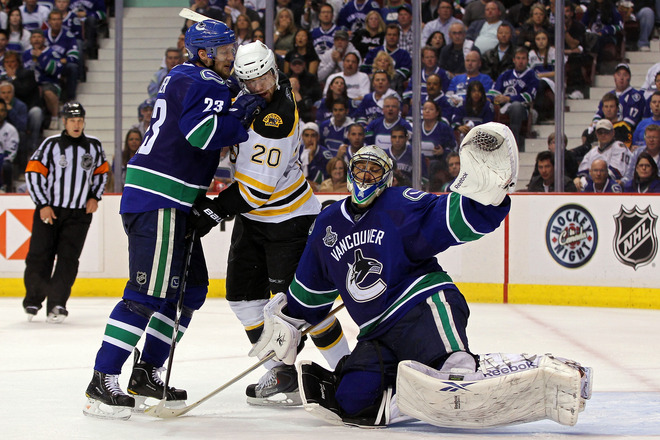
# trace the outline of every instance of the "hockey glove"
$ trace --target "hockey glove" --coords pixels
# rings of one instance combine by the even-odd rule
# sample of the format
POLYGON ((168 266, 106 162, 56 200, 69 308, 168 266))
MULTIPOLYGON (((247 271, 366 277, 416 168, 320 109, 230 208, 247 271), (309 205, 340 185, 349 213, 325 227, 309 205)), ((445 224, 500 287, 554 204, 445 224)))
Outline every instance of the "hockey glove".
POLYGON ((490 122, 472 128, 465 137, 459 150, 461 168, 459 174, 450 188, 453 191, 480 203, 484 205, 500 205, 508 192, 513 190, 517 181, 518 171, 518 148, 512 132, 508 127, 500 123, 490 122))
POLYGON ((232 106, 229 110, 229 113, 238 119, 247 131, 254 119, 266 105, 265 99, 258 95, 245 94, 238 97, 234 102, 232 106))
POLYGON ((249 356, 256 356, 262 359, 267 356, 273 351, 275 354, 274 358, 288 365, 293 365, 295 361, 298 351, 298 347, 301 341, 301 329, 306 323, 304 320, 296 319, 285 315, 282 310, 287 305, 287 299, 285 294, 280 292, 269 301, 264 308, 264 328, 260 337, 249 352, 249 356))
POLYGON ((220 213, 215 202, 207 197, 197 199, 193 206, 188 217, 187 228, 187 235, 188 237, 193 230, 197 231, 197 235, 200 237, 207 235, 212 229, 214 227, 220 224, 227 216, 220 213))

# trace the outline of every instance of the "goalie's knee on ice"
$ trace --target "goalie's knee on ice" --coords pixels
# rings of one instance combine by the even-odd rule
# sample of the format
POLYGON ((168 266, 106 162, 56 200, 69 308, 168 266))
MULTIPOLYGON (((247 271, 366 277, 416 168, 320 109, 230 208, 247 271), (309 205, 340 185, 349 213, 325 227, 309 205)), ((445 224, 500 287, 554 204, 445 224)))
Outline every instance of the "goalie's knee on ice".
POLYGON ((355 415, 377 403, 382 395, 382 381, 380 372, 372 372, 356 371, 348 373, 342 377, 336 391, 335 397, 339 405, 345 414, 350 415, 355 415))

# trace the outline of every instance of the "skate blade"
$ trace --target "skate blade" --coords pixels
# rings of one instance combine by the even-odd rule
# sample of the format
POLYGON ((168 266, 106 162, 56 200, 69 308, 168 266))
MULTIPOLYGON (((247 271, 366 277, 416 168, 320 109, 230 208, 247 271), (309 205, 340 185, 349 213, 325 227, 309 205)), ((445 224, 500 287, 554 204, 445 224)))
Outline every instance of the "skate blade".
POLYGON ((266 398, 259 398, 247 397, 247 403, 256 406, 298 406, 302 405, 302 401, 299 391, 287 393, 278 393, 274 395, 270 396, 266 398))
POLYGON ((88 398, 88 399, 83 408, 84 415, 95 418, 103 419, 128 420, 131 416, 132 412, 132 408, 123 406, 114 406, 108 405, 96 399, 88 398))
POLYGON ((56 324, 62 323, 66 318, 66 315, 62 315, 62 314, 57 315, 50 313, 47 318, 46 321, 47 323, 56 324))
MULTIPOLYGON (((133 413, 144 413, 148 409, 158 405, 161 399, 154 398, 140 395, 132 395, 135 400, 135 407, 131 409, 133 413)), ((186 406, 184 400, 176 400, 174 401, 165 401, 163 405, 164 408, 173 409, 177 409, 182 408, 186 406)))

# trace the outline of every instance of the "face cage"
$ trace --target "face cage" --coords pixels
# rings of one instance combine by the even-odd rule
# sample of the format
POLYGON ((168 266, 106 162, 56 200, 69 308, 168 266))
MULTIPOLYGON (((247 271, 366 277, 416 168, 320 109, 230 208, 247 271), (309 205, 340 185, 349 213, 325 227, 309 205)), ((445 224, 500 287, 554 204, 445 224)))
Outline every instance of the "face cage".
POLYGON ((369 205, 373 199, 388 186, 392 169, 377 158, 375 160, 370 156, 352 161, 347 178, 352 188, 352 198, 354 202, 360 205, 369 205), (377 164, 383 170, 383 174, 378 178, 375 176, 373 171, 366 171, 366 164, 371 163, 377 164), (364 174, 362 179, 357 179, 354 169, 364 174), (358 162, 366 162, 364 168, 358 166, 358 162), (373 182, 365 182, 365 178, 371 176, 373 182))

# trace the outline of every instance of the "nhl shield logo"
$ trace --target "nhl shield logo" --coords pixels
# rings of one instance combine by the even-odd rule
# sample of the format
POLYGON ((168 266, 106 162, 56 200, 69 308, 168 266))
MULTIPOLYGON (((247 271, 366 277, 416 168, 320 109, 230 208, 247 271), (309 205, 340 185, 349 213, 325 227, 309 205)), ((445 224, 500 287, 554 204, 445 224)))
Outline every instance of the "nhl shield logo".
POLYGON ((635 269, 648 264, 655 258, 658 248, 658 242, 656 232, 656 225, 658 217, 651 212, 651 207, 647 206, 644 210, 640 210, 636 205, 631 211, 622 206, 618 214, 614 216, 616 230, 613 245, 615 255, 620 262, 635 269))
POLYGON ((144 272, 138 271, 136 274, 136 283, 140 285, 144 285, 147 281, 147 276, 146 272, 144 272))

